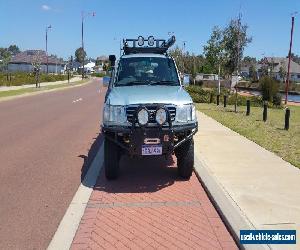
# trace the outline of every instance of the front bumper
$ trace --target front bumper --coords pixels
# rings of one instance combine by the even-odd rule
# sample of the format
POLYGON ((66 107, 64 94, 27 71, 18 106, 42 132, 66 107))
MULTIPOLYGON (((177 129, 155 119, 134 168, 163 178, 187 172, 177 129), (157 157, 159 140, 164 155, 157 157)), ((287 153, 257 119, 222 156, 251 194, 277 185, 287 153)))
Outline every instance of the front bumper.
POLYGON ((102 126, 102 131, 105 136, 105 138, 112 141, 118 145, 126 152, 130 155, 142 155, 142 145, 145 145, 145 139, 150 138, 158 138, 160 142, 159 144, 162 145, 162 155, 172 154, 176 148, 186 141, 192 138, 198 129, 198 124, 196 121, 195 123, 169 127, 143 127, 102 126))

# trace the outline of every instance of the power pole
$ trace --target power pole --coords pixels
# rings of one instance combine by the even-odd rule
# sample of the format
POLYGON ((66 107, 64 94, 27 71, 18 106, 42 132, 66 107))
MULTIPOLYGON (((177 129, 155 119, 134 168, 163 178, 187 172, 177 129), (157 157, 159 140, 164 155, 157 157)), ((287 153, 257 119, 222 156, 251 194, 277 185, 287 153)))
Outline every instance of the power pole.
POLYGON ((291 59, 291 55, 293 40, 294 23, 294 19, 295 19, 294 15, 298 13, 296 12, 292 14, 292 22, 290 38, 290 42, 288 63, 288 69, 286 85, 285 94, 286 94, 285 97, 285 104, 287 104, 288 100, 289 83, 290 81, 290 67, 291 59))
POLYGON ((84 46, 84 39, 83 41, 84 37, 83 39, 84 33, 84 24, 83 26, 84 18, 84 13, 82 10, 81 17, 82 15, 81 31, 81 44, 83 56, 82 65, 82 81, 84 78, 84 63, 85 59, 84 46))

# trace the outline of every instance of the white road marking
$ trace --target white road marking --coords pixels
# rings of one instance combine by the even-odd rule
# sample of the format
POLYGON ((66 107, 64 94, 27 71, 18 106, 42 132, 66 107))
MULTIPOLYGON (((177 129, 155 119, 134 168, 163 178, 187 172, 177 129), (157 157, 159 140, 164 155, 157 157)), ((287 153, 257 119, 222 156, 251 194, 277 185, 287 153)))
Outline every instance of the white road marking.
POLYGON ((103 164, 103 160, 104 148, 102 143, 102 145, 95 157, 83 181, 80 185, 69 206, 63 218, 60 223, 58 228, 51 241, 47 249, 50 250, 64 250, 70 249, 72 242, 77 230, 93 189, 94 185, 95 185, 103 164))
POLYGON ((72 103, 74 103, 84 100, 81 98, 75 100, 73 100, 72 103))

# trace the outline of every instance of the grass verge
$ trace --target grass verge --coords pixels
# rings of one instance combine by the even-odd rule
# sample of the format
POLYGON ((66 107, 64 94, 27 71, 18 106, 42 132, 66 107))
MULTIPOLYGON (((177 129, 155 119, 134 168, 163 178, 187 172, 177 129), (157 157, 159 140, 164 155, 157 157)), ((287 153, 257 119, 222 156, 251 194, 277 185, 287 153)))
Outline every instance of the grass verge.
POLYGON ((284 121, 285 111, 282 109, 268 109, 268 120, 265 122, 262 121, 262 113, 263 111, 261 107, 251 107, 251 112, 250 116, 245 116, 246 106, 240 106, 237 113, 233 112, 233 106, 229 106, 226 108, 220 106, 218 107, 214 104, 200 103, 202 104, 196 104, 197 109, 216 120, 225 126, 255 142, 268 150, 273 152, 300 169, 300 106, 290 106, 291 113, 290 124, 290 128, 288 131, 284 130, 284 121))
POLYGON ((1 91, 0 92, 0 101, 1 99, 1 98, 8 97, 17 96, 26 94, 42 92, 49 90, 65 88, 73 86, 76 86, 85 83, 89 81, 89 79, 85 79, 79 81, 68 83, 58 84, 45 86, 38 88, 33 87, 15 90, 1 91))

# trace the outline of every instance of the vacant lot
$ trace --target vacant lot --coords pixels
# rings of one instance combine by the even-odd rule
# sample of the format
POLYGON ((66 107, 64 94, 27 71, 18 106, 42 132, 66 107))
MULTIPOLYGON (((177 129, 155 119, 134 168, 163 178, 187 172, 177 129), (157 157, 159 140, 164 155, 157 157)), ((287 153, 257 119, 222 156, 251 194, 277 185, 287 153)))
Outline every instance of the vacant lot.
MULTIPOLYGON (((251 112, 250 116, 245 116, 246 107, 243 106, 239 107, 237 113, 233 112, 234 109, 232 105, 226 108, 220 106, 218 107, 214 104, 208 104, 202 103, 200 104, 196 104, 197 109, 233 130, 255 142, 265 148, 275 153, 287 161, 299 168, 300 168, 300 107, 290 106, 291 112, 290 127, 289 131, 284 130, 284 122, 285 110, 281 109, 268 109, 268 118, 267 122, 262 122, 262 108, 258 107, 251 107, 251 112)), ((201 127, 201 120, 200 125, 201 127)))

